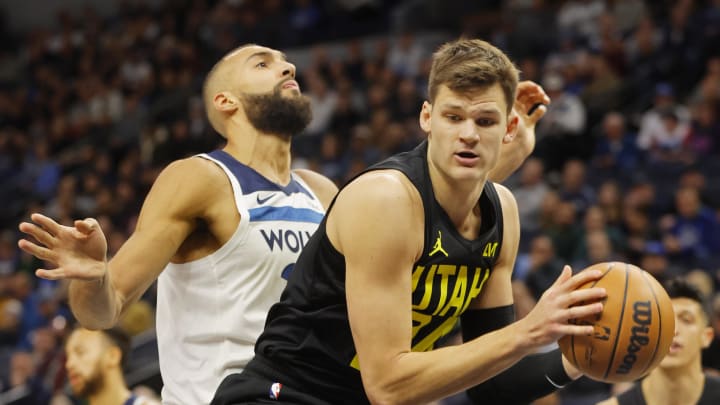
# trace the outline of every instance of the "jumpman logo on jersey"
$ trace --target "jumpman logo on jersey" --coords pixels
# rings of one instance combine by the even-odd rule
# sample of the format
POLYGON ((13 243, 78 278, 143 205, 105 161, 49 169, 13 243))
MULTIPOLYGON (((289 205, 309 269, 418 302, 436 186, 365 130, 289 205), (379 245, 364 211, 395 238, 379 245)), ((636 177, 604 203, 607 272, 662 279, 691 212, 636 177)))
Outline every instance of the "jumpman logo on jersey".
POLYGON ((429 256, 433 256, 435 254, 439 252, 443 253, 447 258, 448 254, 443 248, 441 242, 441 233, 442 232, 438 231, 438 236, 436 241, 433 247, 433 249, 429 254, 429 256))

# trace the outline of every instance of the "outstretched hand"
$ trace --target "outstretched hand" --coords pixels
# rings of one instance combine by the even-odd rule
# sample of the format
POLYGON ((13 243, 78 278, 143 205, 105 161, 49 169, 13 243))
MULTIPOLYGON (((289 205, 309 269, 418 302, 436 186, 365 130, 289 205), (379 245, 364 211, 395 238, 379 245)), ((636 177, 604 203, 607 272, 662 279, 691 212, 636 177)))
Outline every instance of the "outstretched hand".
POLYGON ((31 215, 32 223, 24 222, 19 225, 19 230, 35 239, 34 243, 27 239, 21 239, 17 245, 24 251, 42 260, 55 265, 56 269, 37 269, 35 273, 38 277, 51 280, 66 279, 76 279, 89 281, 102 279, 106 272, 106 263, 107 243, 104 233, 95 219, 76 220, 73 227, 61 225, 45 215, 35 213, 31 215))
POLYGON ((515 137, 515 142, 524 142, 534 146, 535 142, 535 127, 538 121, 544 116, 551 101, 541 86, 531 81, 523 81, 518 84, 516 98, 513 106, 512 115, 518 117, 517 133, 515 137))
POLYGON ((603 273, 598 270, 585 270, 573 276, 569 266, 565 266, 561 274, 551 287, 545 291, 535 306, 522 321, 526 322, 528 339, 531 344, 541 346, 555 342, 564 335, 590 335, 594 332, 593 325, 572 324, 569 320, 597 314, 603 311, 603 303, 598 301, 607 296, 604 288, 589 288, 577 289, 583 284, 600 279, 603 273))
POLYGON ((528 128, 533 129, 537 122, 544 116, 547 111, 547 106, 550 104, 551 100, 542 87, 533 81, 523 81, 518 84, 516 98, 513 107, 513 112, 518 115, 522 123, 528 128))

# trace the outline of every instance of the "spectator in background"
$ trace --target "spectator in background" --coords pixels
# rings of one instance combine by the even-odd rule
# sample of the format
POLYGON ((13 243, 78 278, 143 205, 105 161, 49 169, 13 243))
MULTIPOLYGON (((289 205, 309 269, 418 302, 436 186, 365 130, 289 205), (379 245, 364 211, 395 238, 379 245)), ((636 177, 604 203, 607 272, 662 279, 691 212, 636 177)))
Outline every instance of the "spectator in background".
POLYGON ((596 204, 601 208, 608 224, 612 226, 621 227, 623 211, 623 205, 620 186, 616 180, 612 179, 613 180, 607 180, 599 185, 596 204))
POLYGON ((590 264, 606 261, 620 260, 621 256, 616 253, 624 251, 625 243, 624 236, 621 231, 617 228, 608 224, 603 211, 599 206, 593 205, 588 208, 585 214, 583 223, 584 227, 582 235, 574 255, 574 268, 583 268, 590 264))
POLYGON ((530 245, 529 252, 519 255, 517 261, 513 275, 517 280, 523 280, 535 300, 539 299, 542 294, 554 281, 557 275, 557 269, 565 264, 560 258, 556 256, 552 239, 545 235, 539 235, 532 239, 530 245))
POLYGON ((572 263, 575 252, 578 248, 581 239, 582 229, 577 220, 580 216, 575 205, 571 202, 561 200, 553 209, 554 213, 551 223, 544 233, 552 238, 557 256, 561 258, 564 263, 572 263))
POLYGON ((545 162, 547 171, 559 170, 567 159, 581 155, 580 151, 586 148, 587 140, 583 137, 586 126, 586 113, 584 104, 578 96, 565 91, 563 77, 556 73, 552 73, 545 76, 543 80, 543 85, 552 101, 544 118, 539 122, 537 131, 538 143, 536 152, 545 162))
MULTIPOLYGON (((592 127, 600 121, 607 110, 619 110, 622 106, 624 99, 622 92, 623 83, 622 78, 613 68, 605 56, 596 51, 589 54, 587 59, 585 69, 587 70, 588 80, 580 95, 587 111, 587 126, 592 127)), ((582 150, 586 153, 591 150, 582 150)))
POLYGON ((542 203, 550 189, 544 179, 544 166, 540 159, 531 157, 525 161, 520 170, 519 180, 517 186, 511 188, 518 201, 518 209, 521 223, 523 224, 521 231, 523 234, 532 235, 540 230, 540 215, 542 203))
MULTIPOLYGON (((653 98, 652 92, 648 93, 647 89, 651 88, 660 80, 659 63, 661 56, 660 51, 662 36, 651 15, 647 14, 642 17, 624 42, 627 64, 629 68, 625 81, 627 94, 631 94, 632 98, 628 102, 628 109, 633 117, 632 124, 637 125, 634 115, 642 112, 648 105, 652 104, 653 98)), ((622 4, 625 2, 617 2, 614 4, 622 4)))
POLYGON ((644 138, 638 138, 638 144, 647 154, 650 161, 660 165, 678 163, 683 164, 687 164, 691 163, 689 154, 685 153, 685 147, 686 139, 690 132, 689 122, 680 121, 679 117, 673 109, 664 109, 659 112, 660 121, 657 126, 641 128, 641 135, 644 138))
POLYGON ((652 107, 644 112, 638 125, 639 131, 637 141, 639 149, 648 150, 662 144, 663 140, 668 139, 673 139, 666 126, 663 121, 663 115, 668 116, 674 116, 681 128, 686 127, 689 122, 690 117, 688 109, 683 105, 676 102, 675 97, 675 92, 672 85, 668 83, 663 82, 656 84, 652 107))
POLYGON ((685 138, 683 148, 688 155, 686 160, 693 163, 700 163, 720 152, 720 140, 718 138, 720 134, 720 120, 717 107, 720 103, 716 102, 705 101, 697 103, 692 109, 692 120, 689 132, 685 138))
POLYGON ((407 31, 400 34, 393 43, 389 50, 388 54, 387 65, 395 74, 401 78, 412 78, 419 75, 420 63, 428 53, 421 43, 417 41, 415 35, 411 32, 407 31))
POLYGON ((579 217, 584 216, 585 212, 589 206, 595 202, 595 193, 592 187, 586 181, 586 165, 583 161, 576 159, 570 159, 565 164, 561 176, 561 181, 558 192, 561 200, 571 202, 574 206, 579 217))
POLYGON ((717 267, 716 252, 720 251, 720 224, 714 212, 702 204, 698 190, 690 187, 684 187, 677 190, 675 194, 675 204, 676 214, 664 217, 661 222, 663 234, 663 243, 664 247, 675 263, 687 269, 694 267, 711 268, 717 267))
POLYGON ((128 388, 123 375, 123 367, 126 362, 130 347, 130 337, 121 330, 116 328, 95 331, 82 328, 78 328, 71 333, 65 346, 65 350, 67 358, 66 365, 71 389, 75 395, 86 400, 89 405, 160 405, 156 401, 133 394, 128 388))
POLYGON ((636 145, 635 137, 627 131, 625 119, 621 113, 613 111, 606 114, 602 121, 601 132, 595 147, 593 159, 591 164, 593 168, 598 169, 607 176, 620 176, 633 171, 641 164, 641 155, 639 150, 636 145))
POLYGON ((8 379, 4 381, 0 381, 0 403, 11 405, 29 405, 46 404, 50 399, 52 394, 42 383, 41 379, 37 377, 35 367, 32 356, 29 352, 23 351, 16 351, 10 357, 8 379))

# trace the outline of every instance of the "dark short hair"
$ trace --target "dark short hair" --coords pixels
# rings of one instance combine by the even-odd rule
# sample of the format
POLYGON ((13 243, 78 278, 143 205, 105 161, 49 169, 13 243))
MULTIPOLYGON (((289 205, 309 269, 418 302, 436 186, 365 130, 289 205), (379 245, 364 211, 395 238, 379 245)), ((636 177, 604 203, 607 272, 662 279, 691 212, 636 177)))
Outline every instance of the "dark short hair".
POLYGON ((101 330, 100 331, 110 344, 120 349, 121 353, 121 367, 124 369, 128 360, 129 354, 131 347, 131 339, 129 335, 122 329, 118 327, 114 327, 109 329, 101 330))
POLYGON ((428 90, 429 103, 433 103, 441 85, 446 85, 450 90, 460 92, 480 88, 487 88, 499 82, 504 94, 507 105, 507 114, 512 110, 519 78, 519 71, 505 53, 488 42, 478 39, 459 39, 444 44, 433 54, 431 71, 429 75, 428 90))
POLYGON ((700 306, 707 320, 708 324, 710 324, 713 315, 713 311, 707 299, 696 286, 689 282, 685 278, 679 277, 675 277, 665 282, 665 289, 671 299, 678 298, 686 298, 697 302, 700 306))

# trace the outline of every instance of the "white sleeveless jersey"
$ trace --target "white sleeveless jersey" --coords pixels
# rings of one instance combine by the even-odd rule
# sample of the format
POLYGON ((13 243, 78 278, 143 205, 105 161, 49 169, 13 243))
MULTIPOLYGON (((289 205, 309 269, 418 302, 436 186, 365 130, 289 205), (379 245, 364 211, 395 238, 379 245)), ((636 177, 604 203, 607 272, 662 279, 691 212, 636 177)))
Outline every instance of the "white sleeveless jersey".
POLYGON ((233 236, 219 250, 208 256, 189 263, 169 264, 159 276, 157 298, 157 331, 160 367, 164 385, 162 392, 163 404, 208 404, 223 378, 229 374, 240 372, 254 354, 254 343, 264 328, 265 319, 271 305, 278 301, 289 274, 300 252, 318 226, 324 213, 321 203, 306 184, 293 173, 290 185, 283 187, 271 182, 252 169, 242 164, 220 150, 198 156, 213 161, 224 170, 231 182, 240 222, 233 236))

